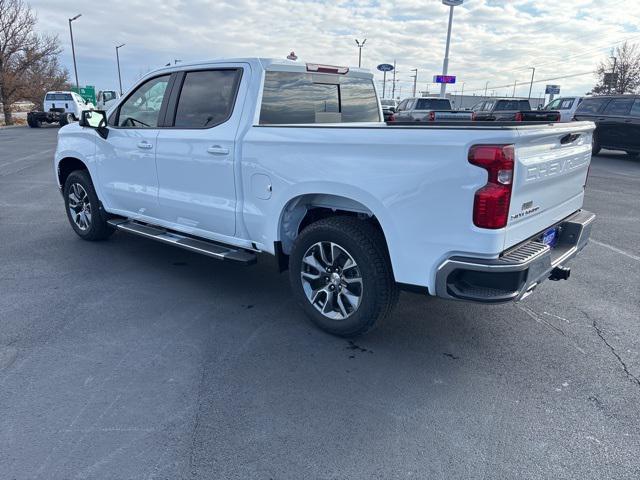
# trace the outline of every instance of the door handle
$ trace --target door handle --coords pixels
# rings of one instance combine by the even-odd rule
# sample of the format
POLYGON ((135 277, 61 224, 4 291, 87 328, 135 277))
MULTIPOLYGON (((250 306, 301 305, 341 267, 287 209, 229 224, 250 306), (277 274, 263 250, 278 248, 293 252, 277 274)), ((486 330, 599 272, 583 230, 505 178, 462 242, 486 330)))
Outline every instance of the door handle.
POLYGON ((137 146, 138 148, 143 149, 149 149, 153 148, 153 145, 150 143, 146 141, 142 141, 137 144, 137 146))
POLYGON ((229 149, 222 147, 218 145, 210 146, 207 150, 208 153, 215 155, 225 155, 229 154, 229 149))

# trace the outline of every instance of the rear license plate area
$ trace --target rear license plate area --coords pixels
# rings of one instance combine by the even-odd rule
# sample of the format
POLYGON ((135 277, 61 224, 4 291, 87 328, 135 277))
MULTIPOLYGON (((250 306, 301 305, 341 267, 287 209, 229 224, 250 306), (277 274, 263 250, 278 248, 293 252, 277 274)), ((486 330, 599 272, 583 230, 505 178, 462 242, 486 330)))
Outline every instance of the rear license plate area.
POLYGON ((541 235, 540 240, 543 244, 547 245, 551 248, 553 248, 557 245, 559 236, 559 227, 554 227, 547 230, 541 235))

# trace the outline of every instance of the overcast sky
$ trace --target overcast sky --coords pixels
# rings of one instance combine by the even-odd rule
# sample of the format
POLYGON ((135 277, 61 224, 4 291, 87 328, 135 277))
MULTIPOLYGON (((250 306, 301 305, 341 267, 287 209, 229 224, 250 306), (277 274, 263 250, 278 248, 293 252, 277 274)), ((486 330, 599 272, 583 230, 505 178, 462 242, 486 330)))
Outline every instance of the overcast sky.
MULTIPOLYGON (((144 73, 176 59, 190 61, 214 58, 247 56, 284 57, 292 50, 304 61, 344 65, 358 65, 357 48, 354 39, 367 39, 363 54, 363 67, 374 69, 377 64, 397 61, 398 85, 404 98, 412 88, 411 69, 418 68, 418 90, 437 90, 429 82, 434 74, 441 73, 449 9, 438 0, 371 1, 363 0, 101 0, 29 0, 39 17, 39 29, 44 33, 57 34, 64 49, 63 62, 74 76, 67 19, 79 13, 83 16, 73 23, 80 83, 107 89, 117 89, 117 75, 114 46, 118 43, 127 43, 120 51, 123 85, 125 89, 144 73)), ((534 83, 533 96, 544 90, 545 83, 560 84, 562 94, 583 94, 594 85, 593 71, 599 60, 608 56, 612 47, 627 39, 632 43, 640 43, 640 0, 467 0, 455 10, 449 72, 458 76, 458 84, 450 89, 459 91, 463 81, 465 93, 484 94, 485 83, 489 81, 488 93, 511 95, 514 81, 521 83, 515 93, 527 96, 532 65, 536 67, 536 79, 543 80, 570 75, 574 77, 534 83)))

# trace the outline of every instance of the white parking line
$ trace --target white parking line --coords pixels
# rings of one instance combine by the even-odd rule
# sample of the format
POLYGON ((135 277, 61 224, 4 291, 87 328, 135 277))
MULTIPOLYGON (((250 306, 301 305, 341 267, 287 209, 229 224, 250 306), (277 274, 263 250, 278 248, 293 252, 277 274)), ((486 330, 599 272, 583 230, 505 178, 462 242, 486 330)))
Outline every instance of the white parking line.
POLYGON ((55 150, 55 148, 48 148, 48 149, 38 152, 22 157, 13 160, 9 162, 0 164, 0 167, 3 167, 17 163, 21 161, 26 160, 35 156, 42 155, 51 152, 55 150))
POLYGON ((635 255, 608 244, 591 239, 590 238, 590 242, 600 246, 604 247, 634 260, 640 262, 640 256, 635 255))

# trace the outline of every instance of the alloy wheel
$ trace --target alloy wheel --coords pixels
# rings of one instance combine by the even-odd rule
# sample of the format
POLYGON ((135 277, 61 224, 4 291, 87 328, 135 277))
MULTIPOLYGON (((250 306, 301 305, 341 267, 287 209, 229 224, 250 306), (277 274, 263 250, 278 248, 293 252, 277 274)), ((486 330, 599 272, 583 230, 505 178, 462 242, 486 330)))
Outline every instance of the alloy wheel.
POLYGON ((344 248, 333 242, 316 242, 307 250, 302 259, 301 278, 304 291, 308 300, 323 316, 335 320, 344 320, 356 312, 361 303, 363 291, 363 284, 361 271, 351 254, 344 248))
POLYGON ((68 202, 68 206, 71 217, 74 223, 81 231, 85 231, 89 229, 91 225, 92 211, 90 200, 86 191, 82 185, 78 183, 74 183, 69 187, 68 202))

